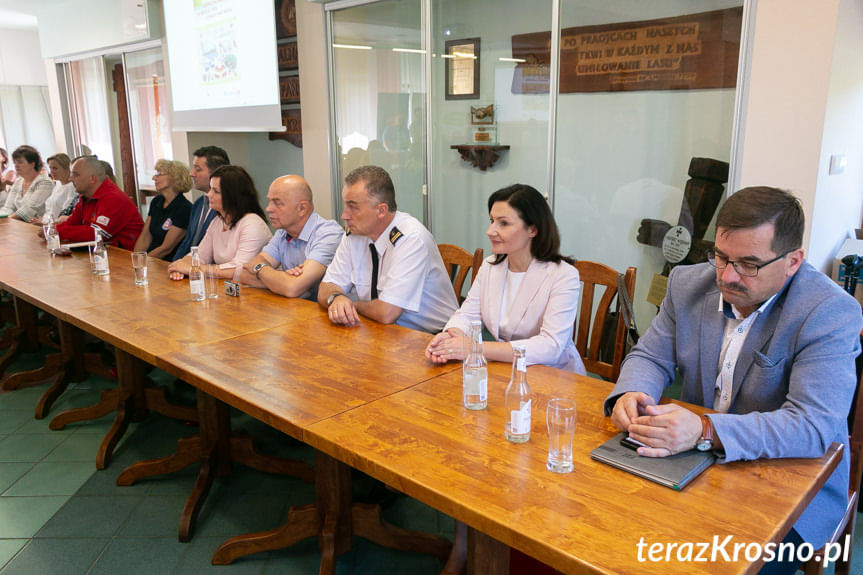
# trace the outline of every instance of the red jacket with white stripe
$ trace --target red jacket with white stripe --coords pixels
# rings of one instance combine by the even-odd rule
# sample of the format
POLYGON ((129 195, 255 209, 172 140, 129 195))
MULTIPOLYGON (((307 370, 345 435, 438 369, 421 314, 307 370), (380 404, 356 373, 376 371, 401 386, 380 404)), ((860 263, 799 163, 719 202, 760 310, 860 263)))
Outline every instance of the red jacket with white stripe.
POLYGON ((131 250, 143 228, 143 221, 136 207, 129 197, 109 179, 105 179, 90 199, 81 196, 68 220, 56 226, 60 239, 63 243, 91 241, 94 239, 94 230, 98 230, 108 244, 131 250))

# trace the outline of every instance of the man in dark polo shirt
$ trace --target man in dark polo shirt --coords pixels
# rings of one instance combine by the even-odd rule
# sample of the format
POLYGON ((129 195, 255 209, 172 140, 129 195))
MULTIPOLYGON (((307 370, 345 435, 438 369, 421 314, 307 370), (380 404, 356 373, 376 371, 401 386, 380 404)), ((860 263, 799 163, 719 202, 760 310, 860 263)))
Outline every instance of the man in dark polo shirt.
POLYGON ((74 242, 93 241, 95 229, 100 233, 108 244, 131 250, 143 227, 143 221, 136 207, 129 197, 106 177, 104 165, 96 157, 81 157, 73 163, 71 171, 71 180, 81 198, 68 219, 56 226, 61 242, 74 242))

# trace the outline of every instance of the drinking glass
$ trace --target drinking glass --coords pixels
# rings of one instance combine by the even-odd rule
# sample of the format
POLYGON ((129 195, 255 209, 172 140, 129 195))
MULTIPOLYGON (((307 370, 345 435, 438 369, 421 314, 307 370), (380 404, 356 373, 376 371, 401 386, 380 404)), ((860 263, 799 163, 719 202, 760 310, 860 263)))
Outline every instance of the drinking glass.
POLYGON ((147 252, 133 252, 131 256, 134 274, 135 285, 140 286, 144 286, 148 285, 148 256, 147 252))
POLYGON ((546 412, 546 417, 549 440, 549 450, 546 466, 548 470, 557 473, 567 473, 573 471, 572 450, 572 444, 576 423, 576 405, 574 401, 562 398, 554 398, 549 401, 546 412))
POLYGON ((206 293, 208 298, 213 299, 218 298, 218 293, 216 289, 216 281, 215 270, 219 268, 215 263, 210 265, 206 266, 206 270, 205 274, 206 280, 206 293))

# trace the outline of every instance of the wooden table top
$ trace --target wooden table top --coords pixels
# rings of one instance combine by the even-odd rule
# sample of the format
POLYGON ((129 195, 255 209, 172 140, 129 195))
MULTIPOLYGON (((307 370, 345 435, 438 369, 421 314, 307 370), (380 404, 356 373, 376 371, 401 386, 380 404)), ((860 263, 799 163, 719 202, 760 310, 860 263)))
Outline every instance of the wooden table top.
POLYGON ((312 302, 293 299, 282 302, 283 316, 287 321, 277 327, 206 345, 201 345, 161 356, 157 365, 223 401, 301 440, 302 430, 312 423, 393 393, 452 370, 459 369, 461 364, 436 366, 425 360, 423 351, 431 335, 393 325, 383 325, 366 319, 356 328, 332 325, 325 312, 312 302))
POLYGON ((453 372, 309 426, 303 441, 347 463, 507 544, 537 558, 566 573, 667 573, 671 572, 736 573, 757 570, 743 559, 737 563, 639 563, 636 545, 643 536, 647 542, 707 542, 733 534, 733 541, 764 543, 781 539, 841 458, 833 451, 819 459, 792 459, 733 463, 713 466, 679 492, 589 459, 590 451, 617 433, 610 420, 602 415, 601 406, 612 384, 542 366, 529 367, 528 378, 535 401, 530 442, 518 445, 504 440, 504 391, 510 375, 510 365, 491 362, 489 372, 489 402, 486 411, 468 411, 462 405, 460 371, 453 372), (544 411, 550 397, 567 397, 577 402, 577 427, 573 446, 574 472, 558 475, 545 469, 548 444, 544 411))
POLYGON ((0 256, 13 255, 14 254, 44 252, 47 256, 47 250, 44 240, 40 240, 38 235, 41 231, 41 227, 13 219, 8 218, 0 218, 0 224, 2 224, 2 229, 0 229, 0 256))

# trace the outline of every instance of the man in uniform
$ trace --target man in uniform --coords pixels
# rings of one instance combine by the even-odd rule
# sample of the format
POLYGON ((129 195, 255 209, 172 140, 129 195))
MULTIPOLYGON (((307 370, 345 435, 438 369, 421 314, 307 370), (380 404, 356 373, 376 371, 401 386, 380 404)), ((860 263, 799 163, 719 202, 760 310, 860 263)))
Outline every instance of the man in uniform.
POLYGON ((319 288, 318 303, 327 310, 332 323, 355 326, 363 316, 385 324, 396 323, 403 326, 432 333, 439 332, 457 308, 457 301, 436 244, 430 232, 418 221, 407 213, 397 211, 394 186, 386 171, 376 166, 364 166, 354 170, 346 177, 342 195, 344 206, 342 217, 350 232, 343 238, 319 288))
POLYGON ((207 193, 210 188, 210 174, 218 168, 230 163, 227 153, 224 149, 216 146, 204 146, 194 151, 192 166, 190 172, 195 188, 203 193, 193 204, 191 210, 188 230, 175 252, 172 261, 180 260, 191 251, 191 247, 199 245, 216 212, 210 208, 207 193))
MULTIPOLYGON (((667 292, 657 317, 625 360, 618 380, 604 407, 616 426, 647 445, 637 449, 640 456, 663 457, 695 448, 716 453, 719 463, 762 458, 821 457, 833 442, 844 444, 842 461, 796 522, 784 541, 798 545, 805 541, 818 548, 824 544, 845 512, 849 483, 849 455, 847 417, 856 385, 855 359, 860 351, 861 309, 857 301, 805 261, 802 243, 805 216, 798 200, 789 193, 772 187, 745 188, 730 197, 717 214, 715 249, 708 255, 709 263, 674 268, 669 277, 667 292), (700 416, 676 404, 657 404, 664 388, 674 380, 676 369, 683 379, 682 401, 711 408, 716 412, 700 416)), ((796 561, 770 563, 770 573, 795 573, 796 561)))
POLYGON ((133 249, 136 241, 143 228, 143 221, 135 205, 128 196, 106 177, 104 164, 95 157, 87 156, 78 159, 72 164, 70 178, 76 190, 81 196, 68 219, 56 226, 61 242, 81 242, 94 240, 94 229, 102 235, 106 243, 129 250, 133 249))
POLYGON ((239 280, 245 284, 267 288, 273 292, 286 297, 306 297, 314 301, 317 297, 317 287, 330 263, 343 235, 343 230, 336 221, 326 219, 315 213, 312 192, 306 180, 297 175, 285 175, 274 180, 268 190, 266 211, 276 232, 271 240, 256 257, 244 266, 239 280))

